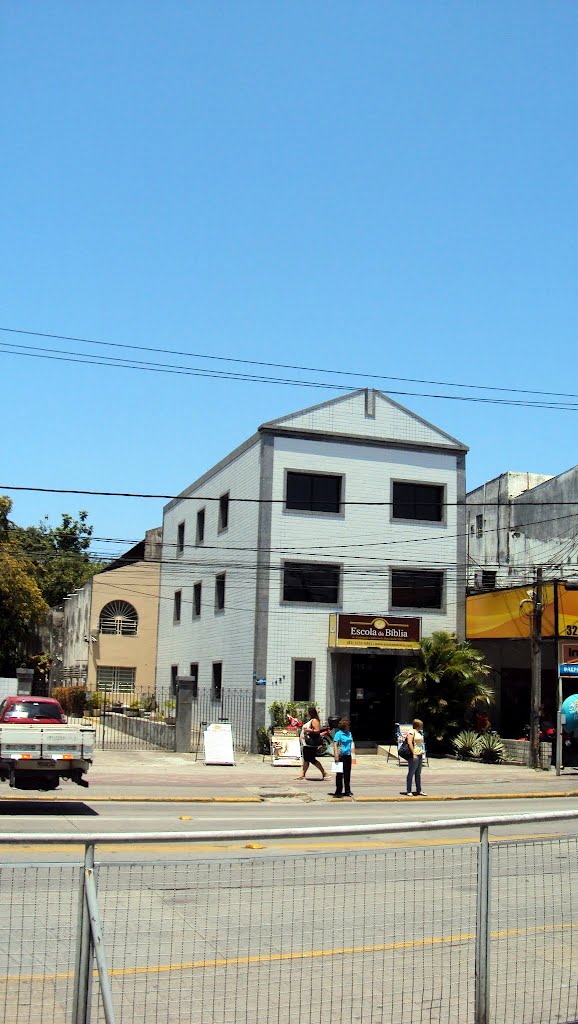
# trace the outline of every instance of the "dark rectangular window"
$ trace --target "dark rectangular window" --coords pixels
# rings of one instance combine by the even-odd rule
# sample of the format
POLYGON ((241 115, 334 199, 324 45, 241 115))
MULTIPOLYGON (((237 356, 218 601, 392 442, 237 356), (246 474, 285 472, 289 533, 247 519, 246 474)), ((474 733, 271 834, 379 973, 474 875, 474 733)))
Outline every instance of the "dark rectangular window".
POLYGON ((284 568, 283 591, 283 600, 288 601, 329 604, 334 605, 339 602, 340 566, 336 565, 318 563, 286 562, 284 568))
POLYGON ((225 607, 225 573, 216 576, 215 581, 215 610, 223 610, 225 607))
POLYGON ((199 582, 194 585, 193 592, 193 605, 192 614, 193 618, 197 618, 201 616, 202 590, 202 584, 203 583, 199 582))
POLYGON ((204 508, 197 511, 196 522, 196 545, 201 545, 204 543, 205 529, 205 510, 204 508))
POLYGON ((220 533, 228 528, 229 518, 229 493, 226 493, 219 498, 219 522, 218 529, 220 533))
POLYGON ((443 486, 394 481, 392 494, 393 504, 393 518, 398 519, 443 522, 443 502, 444 490, 443 486))
POLYGON ((495 589, 496 585, 497 572, 490 570, 482 570, 481 577, 481 588, 484 590, 490 590, 495 589))
POLYGON ((392 607, 401 608, 434 608, 438 609, 442 607, 443 585, 443 572, 431 570, 401 570, 393 569, 391 576, 391 601, 392 607))
POLYGON ((184 550, 185 538, 185 523, 183 522, 178 524, 177 531, 177 537, 176 554, 182 554, 184 550))
POLYGON ((293 692, 293 700, 298 701, 311 701, 311 696, 312 672, 313 662, 309 660, 295 660, 294 665, 293 692))
POLYGON ((476 538, 482 538, 484 530, 483 531, 484 521, 483 514, 476 514, 476 538))
POLYGON ((198 700, 198 663, 190 663, 189 674, 193 680, 193 700, 198 700))
POLYGON ((170 671, 170 682, 171 694, 176 694, 177 685, 176 687, 178 672, 178 665, 172 665, 170 671))
POLYGON ((291 471, 287 473, 286 488, 286 509, 339 514, 341 508, 341 497, 342 477, 322 474, 315 474, 291 471))
POLYGON ((179 590, 174 592, 174 602, 173 619, 174 623, 179 623, 181 619, 182 592, 179 590))
POLYGON ((212 699, 221 701, 222 696, 222 662, 212 663, 212 699))

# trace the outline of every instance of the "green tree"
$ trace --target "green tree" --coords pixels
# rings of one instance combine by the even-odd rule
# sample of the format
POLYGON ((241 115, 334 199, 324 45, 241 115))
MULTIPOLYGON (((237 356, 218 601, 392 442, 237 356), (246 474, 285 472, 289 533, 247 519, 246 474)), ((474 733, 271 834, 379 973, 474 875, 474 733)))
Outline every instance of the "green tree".
POLYGON ((46 615, 48 608, 35 578, 35 570, 33 565, 14 545, 11 534, 11 525, 8 518, 12 505, 11 499, 0 495, 0 674, 13 675, 17 665, 24 657, 28 639, 36 624, 46 615))
POLYGON ((36 627, 45 617, 49 607, 60 604, 67 593, 85 583, 103 565, 91 561, 89 551, 93 527, 87 523, 87 512, 80 512, 77 519, 63 513, 61 524, 52 528, 46 520, 37 527, 20 527, 11 521, 12 500, 0 494, 0 674, 13 675, 17 666, 39 651, 36 627))
POLYGON ((92 561, 90 557, 90 546, 93 528, 87 521, 88 515, 86 511, 79 511, 77 520, 67 513, 62 514, 60 524, 55 527, 50 526, 47 520, 34 527, 12 526, 11 537, 24 556, 30 560, 35 568, 37 582, 44 598, 50 607, 60 604, 66 595, 89 580, 104 564, 92 561))
POLYGON ((408 694, 415 716, 423 720, 430 750, 443 751, 449 749, 452 736, 464 727, 468 715, 477 704, 490 704, 494 695, 493 689, 483 680, 492 672, 481 653, 466 641, 460 642, 454 634, 438 630, 422 640, 411 665, 404 669, 397 677, 399 688, 408 694))

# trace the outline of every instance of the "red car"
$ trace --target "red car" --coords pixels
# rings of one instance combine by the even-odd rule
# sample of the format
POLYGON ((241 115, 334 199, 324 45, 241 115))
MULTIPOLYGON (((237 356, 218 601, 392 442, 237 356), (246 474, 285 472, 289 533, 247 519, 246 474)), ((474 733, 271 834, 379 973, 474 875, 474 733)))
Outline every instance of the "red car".
POLYGON ((20 695, 22 696, 9 696, 0 702, 0 724, 43 724, 47 725, 54 724, 66 724, 67 720, 59 703, 51 698, 20 695))

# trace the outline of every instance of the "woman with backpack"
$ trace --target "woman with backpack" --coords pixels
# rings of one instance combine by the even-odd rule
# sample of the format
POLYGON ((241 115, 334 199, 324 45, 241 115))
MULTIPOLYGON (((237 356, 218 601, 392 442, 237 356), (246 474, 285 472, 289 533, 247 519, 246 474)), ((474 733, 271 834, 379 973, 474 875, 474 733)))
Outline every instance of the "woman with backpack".
POLYGON ((322 765, 317 758, 317 754, 321 744, 321 728, 317 710, 314 706, 310 706, 307 711, 308 717, 308 721, 304 724, 301 735, 302 745, 302 773, 297 779, 298 781, 305 779, 310 764, 314 764, 318 768, 321 773, 322 779, 325 779, 326 773, 322 765))
POLYGON ((352 761, 354 764, 355 747, 350 728, 350 721, 344 718, 340 720, 338 729, 334 736, 334 761, 343 765, 342 771, 337 771, 335 776, 336 780, 336 790, 333 796, 339 798, 343 796, 353 797, 350 786, 351 771, 352 761))

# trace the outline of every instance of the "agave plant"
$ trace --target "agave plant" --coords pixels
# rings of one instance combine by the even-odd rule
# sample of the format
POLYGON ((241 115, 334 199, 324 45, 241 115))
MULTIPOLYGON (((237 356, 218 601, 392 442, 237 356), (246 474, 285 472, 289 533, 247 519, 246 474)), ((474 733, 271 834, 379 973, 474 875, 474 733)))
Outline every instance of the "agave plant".
POLYGON ((481 761, 488 763, 498 763, 508 760, 504 745, 500 737, 495 734, 487 733, 478 737, 479 741, 478 754, 481 761))
POLYGON ((458 757, 463 760, 474 760, 478 756, 482 739, 478 733, 473 730, 464 730, 457 735, 452 741, 452 745, 454 748, 458 757))

